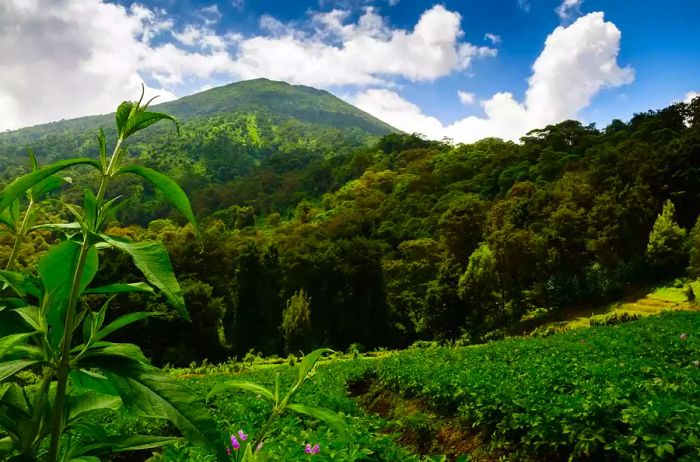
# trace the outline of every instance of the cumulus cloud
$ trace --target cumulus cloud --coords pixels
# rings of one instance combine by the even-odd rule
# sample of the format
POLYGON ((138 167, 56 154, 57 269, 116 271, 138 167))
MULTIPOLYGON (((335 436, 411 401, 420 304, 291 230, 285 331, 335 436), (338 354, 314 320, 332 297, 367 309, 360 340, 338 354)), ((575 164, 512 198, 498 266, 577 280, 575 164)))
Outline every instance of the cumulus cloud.
POLYGON ((395 92, 384 90, 381 98, 372 101, 368 92, 360 93, 355 101, 364 110, 379 117, 400 129, 411 132, 423 122, 429 122, 426 129, 419 131, 432 138, 448 137, 460 142, 469 142, 491 136, 516 140, 530 130, 576 117, 579 111, 588 106, 592 97, 605 88, 615 87, 632 82, 635 73, 628 67, 620 67, 617 63, 621 34, 615 25, 604 20, 603 13, 591 13, 579 19, 568 27, 558 27, 547 38, 543 50, 533 65, 524 101, 518 102, 510 92, 499 92, 481 103, 486 117, 470 116, 446 126, 435 124, 434 119, 413 108, 395 92))
POLYGON ((421 133, 436 140, 443 136, 444 129, 441 122, 436 118, 422 114, 421 109, 416 105, 400 97, 396 92, 385 89, 369 89, 360 93, 350 100, 355 106, 408 133, 421 133))
POLYGON ((584 0, 563 0, 561 4, 557 7, 555 11, 562 21, 568 21, 572 19, 572 18, 581 14, 581 10, 580 7, 584 0))
POLYGON ((692 92, 689 92, 685 95, 684 100, 685 103, 689 103, 694 99, 698 97, 700 97, 700 92, 690 91, 692 92))
MULTIPOLYGON (((474 58, 496 56, 496 49, 476 46, 463 40, 460 15, 439 5, 426 10, 411 29, 393 28, 370 6, 354 21, 347 10, 311 13, 307 21, 285 24, 270 16, 260 18, 261 36, 244 36, 234 31, 218 34, 212 27, 222 17, 216 3, 196 11, 197 23, 177 25, 165 12, 135 4, 128 8, 105 0, 2 0, 0 4, 0 49, 4 51, 0 64, 0 130, 88 114, 109 112, 123 98, 137 96, 142 80, 150 83, 152 89, 167 99, 194 91, 214 79, 226 81, 263 77, 322 87, 341 85, 372 85, 391 86, 397 77, 413 81, 430 81, 467 68, 474 58)), ((234 6, 245 7, 244 0, 231 0, 234 6)))
POLYGON ((474 93, 466 92, 461 90, 457 92, 460 102, 464 104, 471 104, 475 101, 475 97, 474 93))
POLYGON ((344 9, 315 14, 311 21, 316 27, 314 35, 305 34, 296 29, 287 27, 278 22, 274 23, 277 36, 259 36, 240 41, 236 57, 235 71, 243 78, 262 76, 291 82, 317 86, 387 84, 386 77, 401 77, 414 81, 430 81, 468 67, 473 58, 495 56, 497 50, 487 47, 479 47, 459 40, 463 33, 460 26, 461 18, 459 14, 447 10, 440 4, 424 12, 412 30, 391 29, 372 7, 367 8, 356 22, 347 22, 350 13, 344 9))
POLYGON ((496 45, 501 44, 502 40, 500 36, 492 33, 487 33, 484 35, 484 39, 487 40, 491 41, 492 44, 496 45))

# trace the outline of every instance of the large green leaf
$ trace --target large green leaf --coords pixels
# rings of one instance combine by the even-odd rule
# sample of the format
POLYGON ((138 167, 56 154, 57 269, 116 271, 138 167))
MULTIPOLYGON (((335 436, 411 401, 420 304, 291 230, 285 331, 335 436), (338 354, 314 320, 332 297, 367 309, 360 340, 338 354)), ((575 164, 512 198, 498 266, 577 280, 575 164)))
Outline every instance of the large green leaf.
POLYGON ((317 349, 305 356, 300 365, 298 373, 298 382, 302 381, 313 368, 316 364, 319 359, 326 353, 331 353, 334 351, 325 347, 321 349, 317 349))
POLYGON ((177 120, 173 117, 167 114, 154 112, 149 112, 140 110, 131 114, 124 125, 121 134, 122 138, 125 139, 133 134, 150 126, 162 120, 169 120, 176 124, 175 125, 179 135, 179 126, 177 120))
POLYGON ((13 201, 19 198, 27 191, 35 185, 58 172, 67 168, 79 165, 90 165, 99 169, 100 165, 98 161, 87 158, 77 158, 59 161, 17 178, 6 186, 0 195, 0 213, 11 205, 13 201))
POLYGON ((102 329, 97 332, 94 340, 98 341, 106 337, 116 331, 124 327, 136 322, 147 319, 147 318, 161 315, 160 313, 152 312, 133 312, 119 317, 102 329))
POLYGON ((0 279, 9 285, 20 297, 24 297, 28 294, 38 298, 41 296, 41 291, 34 283, 32 277, 24 273, 16 272, 12 271, 0 270, 0 279))
POLYGON ((150 182, 155 187, 160 190, 167 199, 172 202, 185 217, 192 224, 199 236, 199 228, 189 200, 186 194, 177 183, 165 175, 153 169, 141 166, 132 165, 120 169, 120 173, 130 173, 138 175, 150 182))
POLYGON ((140 348, 136 345, 125 343, 100 342, 92 347, 85 353, 83 359, 78 363, 82 368, 89 369, 91 362, 98 357, 101 365, 104 358, 111 358, 116 361, 123 360, 133 361, 139 363, 150 366, 150 362, 143 354, 140 348))
POLYGON ((225 443, 216 423, 199 397, 177 380, 148 365, 127 358, 97 354, 83 360, 83 366, 100 369, 118 391, 125 406, 140 414, 151 417, 165 418, 172 422, 188 440, 205 446, 222 461, 226 460, 225 443))
MULTIPOLYGON (((49 335, 52 345, 57 346, 63 335, 67 305, 70 296, 72 281, 75 274, 82 245, 73 241, 64 241, 54 247, 39 260, 38 271, 47 299, 47 316, 49 328, 49 335)), ((82 293, 95 276, 98 268, 98 253, 93 245, 88 251, 80 282, 79 293, 82 293)))
POLYGON ((68 401, 68 422, 73 421, 84 414, 100 410, 108 409, 115 410, 121 407, 122 403, 121 399, 116 396, 97 393, 93 391, 80 394, 70 394, 68 401))
POLYGON ((275 398, 272 392, 264 386, 248 381, 230 381, 218 384, 210 390, 207 396, 207 401, 213 396, 217 395, 225 391, 234 390, 234 389, 248 391, 262 396, 268 399, 274 403, 275 402, 275 398))
POLYGON ((153 288, 145 283, 140 282, 138 283, 119 283, 93 288, 89 288, 84 291, 84 294, 102 294, 107 295, 138 292, 145 292, 154 293, 153 288))
POLYGON ((52 175, 33 186, 30 191, 31 196, 34 201, 38 201, 44 196, 50 192, 60 188, 62 186, 70 180, 56 175, 52 175))
POLYGON ((34 329, 38 332, 45 332, 46 328, 45 321, 41 313, 40 307, 32 306, 26 306, 18 308, 13 311, 22 318, 30 327, 34 329))
POLYGON ((98 442, 90 444, 82 444, 71 449, 67 462, 84 462, 101 461, 96 455, 105 455, 113 453, 132 451, 137 451, 157 448, 181 440, 180 438, 169 436, 133 435, 128 435, 124 436, 118 435, 103 436, 98 442))
POLYGON ((19 372, 30 367, 41 364, 43 361, 35 360, 14 360, 0 363, 0 383, 12 377, 19 372))
POLYGON ((127 121, 132 112, 137 106, 137 102, 128 101, 124 101, 119 105, 115 114, 115 118, 118 132, 121 137, 126 138, 122 134, 127 121))
POLYGON ((287 405, 287 408, 298 413, 310 416, 325 423, 335 430, 341 433, 345 431, 345 423, 340 415, 328 409, 303 405, 294 403, 287 405))
POLYGON ((70 371, 70 378, 72 386, 79 390, 92 390, 104 395, 118 396, 118 392, 109 380, 104 376, 93 371, 82 369, 70 371))
POLYGON ((149 282, 163 292, 171 304, 184 319, 189 320, 189 315, 186 309, 184 298, 178 282, 175 277, 171 262, 165 247, 160 242, 133 242, 128 239, 101 234, 100 237, 108 244, 131 255, 135 265, 139 268, 149 282))
POLYGON ((35 334, 33 333, 23 333, 10 335, 0 338, 0 359, 10 352, 11 352, 14 347, 28 338, 35 334))

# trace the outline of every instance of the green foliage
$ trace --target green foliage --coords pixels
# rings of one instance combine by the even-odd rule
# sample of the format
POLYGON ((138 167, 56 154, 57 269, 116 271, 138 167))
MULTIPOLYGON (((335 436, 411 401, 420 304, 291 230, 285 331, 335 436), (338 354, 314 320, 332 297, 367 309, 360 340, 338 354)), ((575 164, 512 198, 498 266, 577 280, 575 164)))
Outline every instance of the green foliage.
POLYGON ((276 376, 274 389, 271 390, 262 385, 246 381, 232 381, 219 384, 212 389, 207 396, 208 399, 225 391, 237 389, 254 393, 270 402, 272 406, 267 420, 264 425, 257 433, 253 441, 238 441, 235 434, 231 436, 235 461, 245 461, 264 460, 264 452, 259 456, 261 447, 271 426, 288 411, 311 417, 323 422, 340 434, 345 431, 345 424, 342 417, 333 411, 321 407, 302 404, 296 402, 296 398, 306 381, 314 375, 316 365, 322 355, 332 350, 324 349, 318 349, 305 356, 299 366, 297 378, 283 396, 280 391, 280 376, 276 376))
MULTIPOLYGON (((107 337, 124 327, 151 317, 154 313, 132 312, 105 323, 112 298, 123 293, 151 293, 154 289, 143 283, 115 283, 88 289, 98 274, 100 249, 113 248, 127 252, 149 282, 162 291, 181 313, 186 314, 183 298, 167 253, 160 243, 134 242, 102 233, 106 220, 112 217, 119 198, 105 199, 110 183, 121 167, 122 145, 128 137, 162 119, 174 119, 168 115, 148 112, 138 101, 120 104, 116 117, 119 136, 113 153, 108 159, 104 134, 100 130, 100 162, 82 158, 60 161, 39 169, 32 154, 32 171, 8 184, 0 197, 0 213, 12 205, 12 210, 4 223, 15 233, 15 246, 7 266, 13 267, 18 245, 35 226, 35 202, 60 184, 54 174, 76 165, 87 164, 99 169, 100 183, 96 194, 85 188, 82 207, 66 202, 61 203, 73 216, 76 225, 50 224, 50 228, 69 230, 63 238, 40 257, 36 269, 37 277, 31 269, 21 273, 5 270, 1 276, 7 284, 3 290, 4 310, 0 312, 4 329, 0 342, 0 435, 3 460, 48 461, 93 461, 106 454, 160 447, 175 440, 172 436, 110 435, 89 420, 96 413, 124 406, 152 418, 167 419, 191 441, 206 447, 221 460, 225 457, 216 423, 197 396, 151 365, 137 346, 106 341, 107 337), (36 372, 39 383, 22 386, 12 381, 29 370, 36 372), (29 203, 22 223, 19 227, 18 200, 25 192, 29 203), (85 296, 102 297, 110 295, 98 311, 93 311, 85 296)), ((165 189, 190 220, 194 221, 187 198, 179 187, 159 174, 147 171, 143 176, 165 189)))
POLYGON ((617 326, 582 329, 541 339, 501 341, 480 347, 412 349, 381 360, 373 369, 379 383, 406 396, 421 398, 443 413, 456 412, 469 425, 492 436, 490 444, 495 453, 512 452, 516 461, 528 456, 535 460, 571 459, 576 460, 694 460, 700 456, 696 438, 700 413, 696 398, 699 377, 694 361, 700 353, 700 344, 694 334, 680 334, 695 331, 700 325, 700 315, 690 312, 673 312, 617 326))
POLYGON ((285 351, 290 352, 304 349, 304 341, 310 333, 311 325, 311 312, 310 308, 311 300, 302 288, 300 291, 294 293, 291 298, 287 301, 287 307, 283 312, 281 329, 285 342, 285 351))
POLYGON ((688 272, 691 276, 696 278, 700 277, 700 217, 699 215, 689 235, 689 261, 688 272))
POLYGON ((460 278, 458 285, 458 294, 467 306, 470 327, 474 330, 482 329, 488 329, 497 325, 503 316, 504 302, 501 295, 502 289, 499 276, 497 272, 496 261, 494 256, 487 244, 482 244, 469 258, 467 268, 460 278))
MULTIPOLYGON (((129 197, 95 221, 97 196, 75 192, 101 179, 92 167, 77 166, 69 171, 77 188, 61 187, 44 193, 24 216, 16 199, 0 215, 9 236, 0 236, 0 257, 16 262, 15 268, 33 266, 57 236, 80 237, 78 218, 55 200, 59 197, 82 206, 73 210, 93 227, 103 226, 105 235, 136 242, 161 242, 170 254, 173 269, 190 287, 192 331, 171 311, 168 298, 180 307, 183 294, 171 289, 166 298, 135 292, 117 297, 110 306, 114 317, 143 310, 162 314, 118 333, 120 340, 141 344, 155 364, 184 364, 244 355, 252 348, 265 355, 284 354, 285 346, 280 331, 287 300, 302 286, 314 302, 307 348, 322 344, 344 351, 354 342, 370 348, 407 346, 418 340, 448 339, 474 342, 500 336, 528 310, 543 306, 555 317, 571 307, 611 300, 638 286, 681 275, 686 256, 680 229, 690 229, 700 215, 699 132, 693 117, 698 101, 635 115, 629 122, 615 121, 603 129, 569 120, 532 131, 518 143, 489 139, 463 145, 431 141, 420 136, 400 134, 324 92, 259 79, 218 88, 153 108, 180 117, 182 133, 179 137, 168 123, 135 133, 122 148, 124 163, 110 178, 110 197, 129 197), (490 249, 489 272, 468 272, 469 259, 484 244, 490 249), (669 197, 676 208, 671 219, 660 218, 658 234, 653 231, 657 215, 669 197), (174 184, 151 172, 166 174, 193 198, 189 209, 174 184), (491 274, 484 287, 473 281, 477 274, 491 274), (17 232, 24 221, 38 223, 17 232)), ((26 170, 23 144, 31 140, 40 161, 63 159, 68 151, 92 157, 107 169, 107 152, 118 138, 115 127, 96 137, 82 134, 108 119, 101 117, 62 122, 0 135, 0 149, 7 181, 26 170)), ((112 249, 100 249, 100 271, 92 285, 127 284, 141 277, 129 256, 112 249)), ((700 275, 698 236, 690 232, 690 275, 700 275)), ((56 174, 43 180, 56 185, 56 174)))
POLYGON ((641 319, 641 315, 633 313, 621 312, 611 313, 613 314, 601 315, 597 315, 591 316, 589 322, 591 326, 605 326, 614 325, 622 323, 636 320, 641 319))
POLYGON ((646 253, 652 265, 663 270, 670 271, 682 267, 685 260, 685 254, 684 243, 686 235, 686 231, 677 224, 675 220, 675 207, 671 201, 667 200, 664 205, 662 213, 657 218, 650 233, 646 253))

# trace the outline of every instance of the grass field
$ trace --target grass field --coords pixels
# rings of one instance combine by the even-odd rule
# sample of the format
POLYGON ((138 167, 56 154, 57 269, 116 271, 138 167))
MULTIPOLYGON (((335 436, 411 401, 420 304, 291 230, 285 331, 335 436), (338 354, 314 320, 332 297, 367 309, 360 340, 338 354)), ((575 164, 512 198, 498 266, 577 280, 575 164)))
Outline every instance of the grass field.
MULTIPOLYGON (((379 357, 337 358, 319 365, 317 373, 302 393, 302 402, 326 407, 343 414, 347 430, 341 434, 311 419, 288 415, 277 423, 263 449, 270 460, 305 460, 304 443, 320 444, 321 452, 312 458, 319 461, 546 460, 700 460, 700 312, 675 311, 613 326, 578 329, 544 338, 510 339, 472 347, 436 347, 385 353, 379 357)), ((249 393, 231 393, 210 403, 224 434, 242 429, 253 435, 267 417, 264 401, 249 393)), ((284 384, 289 382, 296 368, 287 364, 227 373, 215 368, 181 378, 203 396, 216 384, 236 377, 272 386, 278 373, 284 384)), ((114 431, 121 429, 153 431, 153 427, 133 415, 105 416, 103 423, 114 431)), ((156 460, 179 461, 204 461, 210 457, 193 447, 170 447, 156 460)), ((136 458, 119 460, 146 460, 144 454, 136 458)))
POLYGON ((696 294, 700 294, 700 281, 693 281, 680 284, 678 288, 671 285, 660 286, 653 288, 642 288, 630 291, 622 300, 595 306, 573 306, 560 310, 553 314, 546 313, 538 317, 527 316, 515 330, 519 334, 526 334, 537 328, 544 330, 551 326, 551 330, 562 331, 582 327, 589 327, 591 316, 603 316, 627 314, 642 317, 659 314, 666 311, 675 311, 679 310, 694 311, 700 310, 700 305, 688 302, 685 291, 687 285, 691 286, 696 294))

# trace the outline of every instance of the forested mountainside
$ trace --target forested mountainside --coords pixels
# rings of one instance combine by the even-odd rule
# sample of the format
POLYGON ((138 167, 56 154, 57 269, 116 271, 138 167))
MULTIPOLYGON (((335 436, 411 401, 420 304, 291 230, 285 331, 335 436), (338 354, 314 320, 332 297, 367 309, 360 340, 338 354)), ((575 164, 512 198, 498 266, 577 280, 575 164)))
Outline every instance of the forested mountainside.
MULTIPOLYGON (((172 173, 190 195, 204 233, 203 243, 196 241, 192 228, 140 183, 118 183, 123 193, 135 195, 114 221, 110 233, 165 242, 184 290, 192 323, 168 316, 147 320, 147 324, 124 334, 122 339, 139 343, 156 362, 186 363, 205 358, 216 360, 254 350, 273 355, 323 345, 344 349, 355 342, 365 347, 406 345, 418 339, 460 339, 464 344, 499 337, 528 310, 543 309, 557 310, 582 301, 591 302, 618 295, 631 286, 668 278, 687 271, 700 276, 700 127, 700 99, 637 115, 627 123, 617 120, 601 130, 572 120, 533 131, 516 143, 489 138, 469 145, 452 145, 398 132, 320 91, 257 80, 246 85, 284 89, 300 97, 298 106, 269 97, 281 112, 253 109, 222 113, 215 91, 234 91, 240 84, 206 92, 159 107, 183 118, 180 137, 164 123, 127 147, 138 160, 172 173), (340 122, 324 117, 323 112, 336 114, 340 122)), ((52 124, 0 136, 1 159, 17 169, 27 143, 42 159, 95 151, 91 130, 112 125, 107 116, 52 124)), ((112 317, 138 309, 169 312, 164 300, 132 293, 114 300, 112 317)), ((99 279, 131 281, 137 277, 128 256, 116 255, 103 261, 99 279)), ((24 245, 21 261, 28 265, 53 236, 46 231, 24 245)), ((270 107, 242 90, 241 107, 270 107)), ((44 212, 68 219, 68 213, 48 201, 44 212)), ((74 182, 91 180, 77 173, 74 182)))
MULTIPOLYGON (((181 131, 179 136, 169 125, 158 125, 143 133, 135 136, 128 146, 132 161, 155 168, 176 179, 191 197, 199 212, 206 214, 224 206, 244 203, 264 195, 258 206, 259 210, 286 208, 310 194, 319 194, 332 186, 330 177, 322 173, 334 166, 338 157, 397 130, 325 91, 263 79, 256 79, 211 89, 170 102, 152 106, 153 110, 165 112, 179 118, 181 131)), ((96 157, 98 146, 95 135, 102 126, 108 140, 115 140, 114 114, 62 121, 0 134, 0 176, 6 180, 28 171, 26 147, 31 147, 41 164, 74 156, 96 157)), ((150 196, 138 194, 132 201, 130 217, 145 225, 153 212, 144 204, 150 196)))

